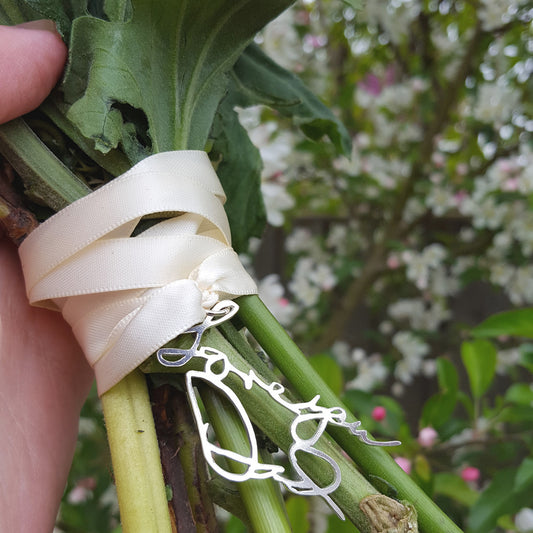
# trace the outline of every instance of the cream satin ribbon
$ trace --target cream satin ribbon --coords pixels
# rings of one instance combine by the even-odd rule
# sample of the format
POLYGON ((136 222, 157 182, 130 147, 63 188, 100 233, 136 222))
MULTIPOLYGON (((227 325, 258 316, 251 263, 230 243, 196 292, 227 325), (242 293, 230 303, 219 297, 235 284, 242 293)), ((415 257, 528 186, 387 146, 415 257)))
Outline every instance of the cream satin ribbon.
POLYGON ((145 159, 111 182, 67 207, 46 221, 30 234, 19 248, 29 301, 34 305, 59 310, 70 325, 96 375, 99 395, 105 392, 167 342, 205 319, 206 313, 217 301, 257 292, 256 285, 243 267, 231 246, 230 229, 223 206, 225 194, 206 153, 201 151, 177 151, 157 154, 145 159), (150 215, 165 219, 133 238, 131 234, 141 219, 150 215))

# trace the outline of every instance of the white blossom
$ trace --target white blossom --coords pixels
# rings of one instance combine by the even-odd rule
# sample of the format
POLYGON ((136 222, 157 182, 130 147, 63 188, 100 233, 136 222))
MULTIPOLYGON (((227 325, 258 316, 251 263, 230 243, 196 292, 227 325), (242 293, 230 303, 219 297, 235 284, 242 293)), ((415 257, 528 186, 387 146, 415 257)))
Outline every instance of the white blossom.
POLYGON ((395 334, 392 341, 394 345, 403 356, 407 358, 420 359, 427 355, 429 352, 429 346, 417 336, 410 332, 406 331, 402 331, 395 334))
POLYGON ((258 294, 266 306, 282 325, 286 326, 291 323, 295 315, 296 310, 294 305, 290 303, 284 295, 285 290, 279 279, 278 274, 270 274, 261 280, 258 284, 258 294))
POLYGON ((516 527, 519 533, 533 533, 533 508, 523 508, 515 515, 514 522, 516 527))
POLYGON ((510 11, 511 13, 511 8, 516 7, 520 3, 513 0, 480 0, 480 7, 478 13, 482 24, 482 28, 487 31, 490 31, 500 27, 511 20, 510 11))
POLYGON ((416 0, 403 0, 399 2, 392 3, 387 0, 376 0, 371 2, 365 2, 362 16, 366 18, 370 24, 382 27, 387 35, 394 43, 398 44, 409 32, 410 23, 418 16, 420 9, 420 3, 416 0))
POLYGON ((359 362, 357 369, 357 376, 346 384, 346 390, 354 390, 371 391, 384 381, 388 375, 388 371, 385 365, 383 364, 381 356, 378 354, 374 354, 359 362))
POLYGON ((283 212, 294 207, 294 200, 290 194, 286 190, 284 186, 278 183, 272 182, 263 182, 261 185, 261 190, 267 214, 267 220, 270 225, 277 227, 282 226, 284 222, 284 216, 283 212))
POLYGON ((427 207, 432 211, 435 216, 439 217, 443 215, 452 208, 456 206, 456 201, 452 192, 452 191, 446 188, 435 186, 431 190, 427 196, 425 202, 427 207))
POLYGON ((295 254, 305 252, 314 252, 317 248, 317 244, 313 237, 312 232, 307 228, 297 228, 289 234, 285 241, 285 249, 290 253, 295 254))
POLYGON ((533 267, 529 266, 516 268, 514 276, 507 285, 505 289, 509 297, 513 304, 518 305, 533 303, 533 267))
POLYGON ((332 289, 337 283, 337 279, 332 270, 330 266, 324 263, 322 263, 317 265, 310 273, 310 280, 323 290, 328 291, 332 289))
MULTIPOLYGON (((510 121, 513 112, 519 110, 520 98, 520 93, 511 87, 497 83, 483 83, 479 88, 473 112, 474 117, 481 122, 490 123, 504 124, 510 121)), ((496 0, 490 0, 491 3, 496 0)))
POLYGON ((422 370, 423 359, 429 352, 429 346, 417 336, 410 332, 406 331, 402 331, 395 334, 391 342, 404 357, 395 366, 394 374, 397 379, 407 385, 411 383, 414 375, 418 374, 422 370))
POLYGON ((301 58, 303 51, 301 40, 294 26, 294 12, 291 10, 286 10, 269 24, 265 28, 262 33, 262 46, 266 53, 278 63, 289 70, 297 70, 301 62, 301 58))
POLYGON ((507 373, 509 369, 516 367, 519 363, 521 359, 521 354, 519 348, 511 348, 504 350, 499 350, 497 356, 497 367, 496 369, 497 373, 503 375, 507 373))
POLYGON ((350 347, 347 342, 337 340, 331 348, 331 352, 336 361, 343 367, 347 367, 351 366, 352 361, 350 355, 350 347))

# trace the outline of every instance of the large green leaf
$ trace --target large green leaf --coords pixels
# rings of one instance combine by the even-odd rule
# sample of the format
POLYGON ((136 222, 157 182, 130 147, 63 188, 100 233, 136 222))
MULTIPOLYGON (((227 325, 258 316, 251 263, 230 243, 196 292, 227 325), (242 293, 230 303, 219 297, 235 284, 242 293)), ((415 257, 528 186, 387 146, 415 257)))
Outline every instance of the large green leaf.
POLYGON ((265 54, 261 50, 256 44, 248 46, 237 62, 232 72, 232 97, 235 104, 244 107, 261 104, 271 107, 284 116, 291 117, 307 136, 314 140, 320 140, 323 136, 328 136, 339 152, 347 154, 351 151, 351 139, 345 127, 333 113, 305 85, 299 78, 276 63, 265 54))
POLYGON ((461 348, 461 353, 462 359, 468 374, 472 393, 475 398, 479 398, 484 394, 491 384, 495 374, 496 369, 497 355, 496 349, 491 342, 483 339, 477 339, 471 342, 463 342, 461 348))
POLYGON ((533 338, 533 308, 515 310, 499 313, 491 316, 472 330, 472 334, 476 337, 497 337, 501 335, 517 336, 533 338))
POLYGON ((164 2, 153 0, 107 0, 103 6, 108 20, 94 16, 77 17, 73 22, 71 30, 70 59, 64 82, 65 99, 72 103, 68 116, 86 137, 93 139, 97 148, 105 153, 121 143, 132 164, 150 153, 176 149, 204 149, 216 110, 227 86, 227 73, 258 30, 292 3, 292 0, 211 0, 207 3, 188 0, 168 0, 164 2))

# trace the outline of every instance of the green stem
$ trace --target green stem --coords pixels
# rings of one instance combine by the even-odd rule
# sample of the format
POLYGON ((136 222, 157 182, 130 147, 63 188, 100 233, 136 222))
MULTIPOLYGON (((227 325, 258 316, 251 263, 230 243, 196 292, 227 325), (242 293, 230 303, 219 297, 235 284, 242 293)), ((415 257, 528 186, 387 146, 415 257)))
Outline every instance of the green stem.
MULTIPOLYGON (((230 371, 223 381, 237 396, 254 424, 278 446, 287 453, 293 442, 291 431, 294 414, 281 404, 275 401, 267 391, 257 385, 247 388, 240 377, 230 371)), ((364 533, 371 533, 367 517, 358 505, 369 496, 377 496, 377 491, 354 466, 337 445, 324 433, 314 447, 329 456, 339 466, 342 482, 338 488, 330 494, 332 499, 352 522, 364 533)), ((229 363, 241 372, 249 374, 253 369, 216 329, 211 329, 204 333, 202 344, 221 351, 228 357, 229 363)), ((300 453, 298 457, 298 464, 318 486, 325 487, 332 482, 332 470, 330 464, 308 453, 300 453)), ((204 370, 205 359, 194 357, 187 365, 172 368, 162 367, 154 357, 142 365, 142 371, 158 373, 165 372, 170 373, 174 372, 181 373, 191 370, 204 370)), ((298 435, 303 439, 311 438, 317 431, 317 423, 309 421, 298 427, 298 435)), ((180 342, 184 343, 182 347, 188 344, 186 339, 181 339, 172 343, 172 347, 180 347, 180 342)), ((342 428, 348 439, 357 440, 348 430, 342 428)))
POLYGON ((161 465, 160 456, 151 408, 144 376, 138 371, 134 371, 105 393, 101 397, 104 412, 121 515, 123 533, 171 533, 172 529, 161 465))
POLYGON ((91 192, 88 186, 68 169, 41 141, 22 119, 16 119, 0 126, 0 151, 6 158, 23 180, 28 194, 56 211, 58 211, 73 202, 91 192))
MULTIPOLYGON (((355 418, 336 396, 313 368, 283 328, 272 315, 257 296, 243 296, 236 300, 240 307, 239 317, 258 342, 304 400, 309 400, 319 393, 321 397, 321 405, 328 407, 342 407, 347 413, 347 422, 356 422, 355 418)), ((401 499, 411 502, 415 505, 422 530, 431 533, 462 533, 459 527, 442 512, 426 493, 407 475, 401 470, 391 457, 383 448, 366 445, 340 428, 330 427, 330 433, 335 439, 366 474, 381 477, 390 483, 396 488, 401 499)))
MULTIPOLYGON (((255 533, 290 533, 291 529, 284 506, 273 480, 263 480, 251 479, 237 484, 251 524, 255 533)), ((218 441, 223 448, 232 450, 246 456, 251 452, 247 436, 240 419, 226 399, 207 386, 201 386, 201 396, 218 441)), ((234 473, 243 473, 243 465, 230 461, 229 466, 234 473)))

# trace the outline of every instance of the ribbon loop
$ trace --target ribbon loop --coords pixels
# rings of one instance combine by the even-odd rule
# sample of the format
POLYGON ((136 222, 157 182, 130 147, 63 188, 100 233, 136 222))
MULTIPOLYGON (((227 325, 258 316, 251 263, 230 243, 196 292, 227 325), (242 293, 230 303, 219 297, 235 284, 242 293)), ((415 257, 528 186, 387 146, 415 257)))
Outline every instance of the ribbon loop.
POLYGON ((140 162, 123 175, 54 215, 28 236, 19 249, 30 304, 60 310, 71 326, 88 360, 95 370, 99 393, 105 392, 167 342, 205 319, 207 311, 220 300, 258 292, 255 284, 243 267, 231 246, 230 228, 224 210, 225 194, 206 153, 201 151, 177 151, 156 154, 140 162), (165 218, 136 237, 130 237, 141 218, 149 216, 165 218))

